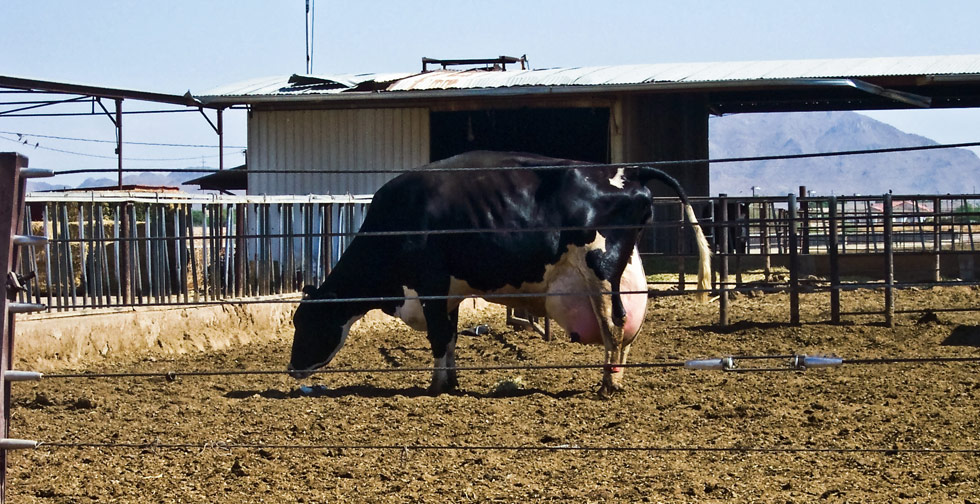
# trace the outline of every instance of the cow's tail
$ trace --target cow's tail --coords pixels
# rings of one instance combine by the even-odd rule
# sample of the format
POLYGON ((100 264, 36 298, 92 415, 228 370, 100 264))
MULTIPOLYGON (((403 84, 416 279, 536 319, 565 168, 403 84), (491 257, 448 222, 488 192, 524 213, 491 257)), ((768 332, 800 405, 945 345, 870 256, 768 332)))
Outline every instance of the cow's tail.
POLYGON ((684 206, 685 215, 694 232, 699 256, 698 279, 697 287, 698 291, 697 296, 700 302, 705 302, 709 299, 711 275, 711 250, 706 237, 699 223, 694 210, 688 199, 686 194, 679 182, 674 178, 661 170, 647 166, 640 166, 638 180, 644 184, 655 179, 664 183, 676 191, 684 206))

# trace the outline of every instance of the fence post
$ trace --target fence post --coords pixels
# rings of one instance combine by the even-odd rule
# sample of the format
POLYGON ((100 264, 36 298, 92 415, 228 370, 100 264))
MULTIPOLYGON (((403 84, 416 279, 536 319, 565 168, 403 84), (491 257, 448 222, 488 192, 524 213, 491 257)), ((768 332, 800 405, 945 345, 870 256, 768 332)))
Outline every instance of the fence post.
POLYGON ((718 323, 722 326, 727 326, 729 322, 728 277, 729 228, 728 230, 727 194, 719 194, 718 202, 719 210, 718 222, 716 222, 716 232, 721 231, 717 241, 720 249, 719 268, 719 281, 718 285, 720 314, 718 323))
POLYGON ((800 322, 799 303, 799 264, 797 222, 797 199, 794 193, 788 193, 788 229, 790 280, 790 323, 797 326, 800 322))
MULTIPOLYGON (((801 202, 802 215, 800 225, 800 231, 802 235, 802 242, 801 246, 802 250, 802 254, 810 254, 810 231, 809 208, 809 201, 806 202, 801 202)), ((804 199, 808 198, 808 192, 806 186, 799 186, 799 197, 804 199)))
POLYGON ((0 153, 0 202, 5 202, 0 208, 0 268, 2 292, 0 292, 0 351, 0 389, 2 396, 0 403, 0 435, 4 444, 0 448, 0 504, 5 503, 6 471, 8 446, 14 446, 8 440, 10 412, 10 383, 5 374, 12 368, 15 321, 14 314, 19 313, 44 310, 45 306, 14 302, 20 286, 20 279, 13 271, 18 260, 17 248, 20 243, 31 241, 38 242, 38 238, 17 235, 24 207, 25 187, 24 180, 31 176, 50 176, 50 171, 27 173, 27 158, 13 153, 0 153))
POLYGON ((770 203, 768 199, 762 202, 760 209, 760 219, 759 232, 761 236, 761 247, 764 264, 764 281, 769 282, 771 278, 771 269, 770 244, 768 223, 769 215, 769 207, 770 203))
POLYGON ((839 256, 838 249, 839 245, 838 224, 837 197, 832 195, 829 198, 829 239, 828 250, 829 256, 831 289, 830 293, 831 319, 832 323, 836 324, 840 324, 840 275, 839 256))
POLYGON ((939 197, 933 197, 933 247, 935 254, 935 264, 934 281, 939 283, 942 279, 941 270, 941 220, 940 216, 941 212, 941 201, 939 197))
POLYGON ((679 292, 684 292, 686 288, 686 257, 684 254, 684 240, 685 214, 684 203, 680 201, 679 224, 677 230, 677 236, 676 247, 678 258, 677 266, 678 268, 678 283, 677 287, 679 292))
POLYGON ((890 328, 894 328, 894 258, 892 242, 892 220, 893 214, 891 194, 885 194, 883 200, 883 230, 884 250, 886 263, 885 280, 885 323, 890 328))

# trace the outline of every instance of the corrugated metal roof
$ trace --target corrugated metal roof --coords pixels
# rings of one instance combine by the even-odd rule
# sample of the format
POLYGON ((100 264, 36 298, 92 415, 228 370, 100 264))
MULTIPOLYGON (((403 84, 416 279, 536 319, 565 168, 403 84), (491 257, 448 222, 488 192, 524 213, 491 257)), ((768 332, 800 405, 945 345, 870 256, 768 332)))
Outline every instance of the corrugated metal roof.
POLYGON ((980 55, 942 56, 728 62, 649 64, 497 71, 471 70, 440 70, 417 74, 391 73, 277 77, 252 80, 215 89, 198 96, 204 102, 219 98, 240 97, 340 94, 368 89, 379 92, 508 88, 534 86, 556 87, 565 86, 605 86, 677 83, 696 83, 835 78, 866 78, 896 76, 980 75, 980 55))

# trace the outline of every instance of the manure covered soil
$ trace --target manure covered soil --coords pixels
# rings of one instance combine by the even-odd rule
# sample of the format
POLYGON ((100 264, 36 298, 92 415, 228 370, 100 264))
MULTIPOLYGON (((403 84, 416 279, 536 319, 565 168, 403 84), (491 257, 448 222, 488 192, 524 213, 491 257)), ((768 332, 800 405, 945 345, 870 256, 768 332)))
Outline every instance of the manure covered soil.
MULTIPOLYGON (((428 372, 383 372, 320 374, 299 382, 283 374, 59 379, 14 384, 10 437, 50 443, 8 454, 7 495, 15 503, 470 502, 980 502, 980 383, 977 362, 848 364, 841 367, 784 372, 693 371, 681 368, 627 368, 624 392, 606 401, 595 394, 599 369, 461 370, 459 392, 433 397, 426 395, 428 372)), ((980 357, 980 312, 937 312, 935 317, 899 313, 894 328, 885 327, 881 315, 847 315, 843 325, 829 324, 829 294, 805 294, 800 326, 790 326, 788 295, 752 293, 732 300, 729 328, 717 328, 718 301, 703 306, 690 297, 651 298, 646 322, 629 358, 631 363, 674 363, 690 359, 742 355, 834 354, 846 359, 980 357)), ((502 308, 494 306, 461 316, 460 328, 489 324, 490 334, 459 337, 459 366, 595 364, 601 362, 601 348, 572 344, 556 329, 553 341, 506 327, 502 308)), ((391 318, 361 321, 329 368, 391 370, 432 366, 426 338, 391 318)), ((284 369, 292 336, 287 326, 275 341, 164 359, 116 358, 88 368, 84 372, 147 373, 284 369)), ((980 291, 972 287, 898 291, 897 309, 980 307, 980 291)), ((877 311, 883 308, 882 291, 845 291, 841 297, 846 311, 877 311)), ((785 366, 787 359, 736 362, 743 367, 785 366)))

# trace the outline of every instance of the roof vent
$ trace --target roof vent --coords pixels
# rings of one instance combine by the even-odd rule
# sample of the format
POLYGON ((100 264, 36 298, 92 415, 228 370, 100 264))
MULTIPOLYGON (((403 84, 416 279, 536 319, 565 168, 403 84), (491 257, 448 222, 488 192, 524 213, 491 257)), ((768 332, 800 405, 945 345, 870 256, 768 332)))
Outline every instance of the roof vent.
POLYGON ((450 66, 476 66, 483 65, 483 70, 492 71, 506 71, 506 64, 515 64, 520 63, 522 71, 529 68, 529 64, 526 55, 519 57, 500 56, 496 58, 488 59, 437 59, 425 57, 422 58, 422 72, 429 72, 428 65, 441 65, 442 69, 446 69, 450 66))

